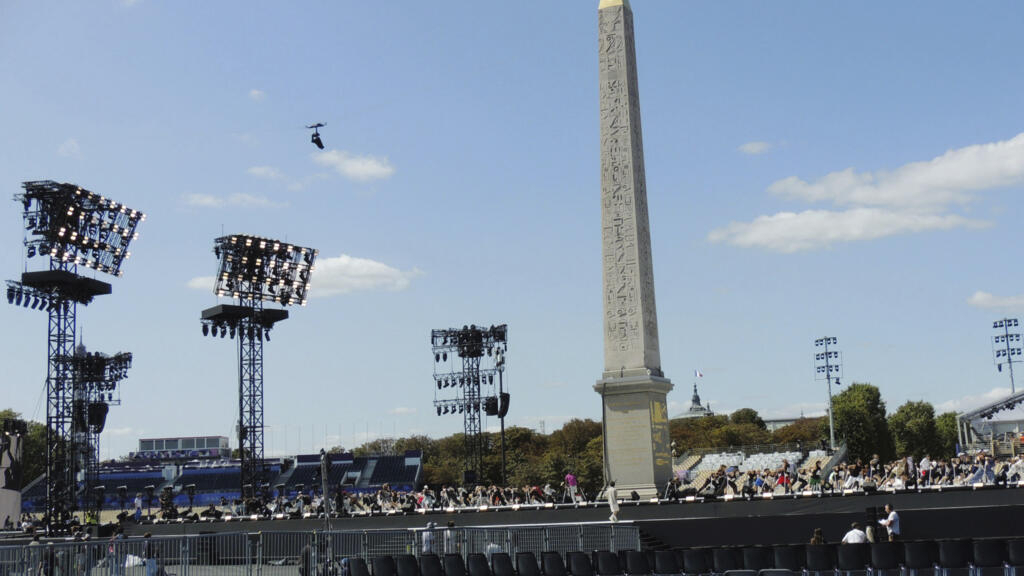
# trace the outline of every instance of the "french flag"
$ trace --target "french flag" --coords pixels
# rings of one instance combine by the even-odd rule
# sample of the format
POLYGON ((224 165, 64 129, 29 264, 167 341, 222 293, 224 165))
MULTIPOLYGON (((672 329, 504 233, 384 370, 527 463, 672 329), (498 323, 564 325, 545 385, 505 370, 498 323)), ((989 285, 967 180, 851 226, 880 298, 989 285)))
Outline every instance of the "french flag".
POLYGON ((694 369, 694 377, 697 378, 701 378, 703 377, 703 373, 698 369, 694 369))

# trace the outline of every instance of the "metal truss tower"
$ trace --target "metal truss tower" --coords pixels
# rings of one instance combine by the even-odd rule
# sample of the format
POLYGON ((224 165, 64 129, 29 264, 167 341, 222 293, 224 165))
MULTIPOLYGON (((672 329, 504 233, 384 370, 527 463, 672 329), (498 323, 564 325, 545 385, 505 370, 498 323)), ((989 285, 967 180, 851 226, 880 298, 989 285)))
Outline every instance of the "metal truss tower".
POLYGON ((501 389, 499 395, 495 395, 495 374, 500 388, 505 367, 505 355, 507 351, 507 325, 479 328, 473 325, 461 328, 433 330, 431 334, 432 349, 435 361, 434 380, 436 387, 434 405, 438 415, 458 414, 463 416, 464 431, 465 468, 463 478, 465 485, 473 484, 482 479, 483 444, 482 439, 481 413, 504 416, 508 408, 508 395, 501 389), (456 370, 454 363, 456 356, 461 360, 461 370, 456 370), (454 393, 454 398, 442 399, 438 397, 439 391, 443 395, 454 393), (481 366, 485 357, 489 358, 482 369, 481 366))
POLYGON ((256 236, 234 235, 215 239, 214 252, 220 263, 214 291, 219 296, 227 296, 238 300, 238 305, 220 305, 203 311, 201 318, 203 335, 238 338, 238 380, 239 400, 238 435, 241 470, 240 490, 245 500, 264 493, 269 487, 264 457, 263 362, 263 343, 270 340, 270 332, 275 324, 288 318, 288 312, 280 309, 264 309, 264 300, 284 305, 306 304, 310 277, 318 251, 256 236))
POLYGON ((110 284, 77 275, 79 265, 115 276, 121 276, 120 266, 130 255, 126 248, 137 235, 135 230, 146 215, 73 184, 44 181, 23 182, 24 193, 15 195, 15 200, 22 203, 26 234, 24 242, 27 258, 39 257, 48 258, 48 270, 23 273, 20 281, 7 281, 8 303, 48 311, 47 359, 46 503, 45 520, 48 532, 64 530, 78 506, 78 481, 82 478, 88 500, 91 488, 87 471, 95 453, 94 438, 88 427, 86 393, 77 380, 75 366, 75 341, 77 304, 88 305, 96 296, 111 294, 110 284))

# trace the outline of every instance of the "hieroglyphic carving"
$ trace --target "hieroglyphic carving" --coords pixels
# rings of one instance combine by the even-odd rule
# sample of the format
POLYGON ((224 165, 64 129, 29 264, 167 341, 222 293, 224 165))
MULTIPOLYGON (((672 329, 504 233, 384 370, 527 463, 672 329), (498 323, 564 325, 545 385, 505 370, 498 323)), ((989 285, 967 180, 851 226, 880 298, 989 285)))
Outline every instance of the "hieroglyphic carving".
POLYGON ((627 6, 602 8, 599 12, 599 63, 601 142, 602 219, 605 343, 605 371, 646 368, 660 375, 660 362, 646 194, 639 102, 631 12, 627 6))

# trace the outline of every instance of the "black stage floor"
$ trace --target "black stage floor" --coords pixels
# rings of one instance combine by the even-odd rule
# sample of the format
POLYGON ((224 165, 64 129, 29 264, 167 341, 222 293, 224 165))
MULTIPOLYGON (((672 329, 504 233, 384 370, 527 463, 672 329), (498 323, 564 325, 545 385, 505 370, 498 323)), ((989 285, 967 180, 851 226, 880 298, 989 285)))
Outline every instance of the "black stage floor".
MULTIPOLYGON (((638 524, 650 544, 682 547, 798 543, 808 541, 814 528, 821 527, 828 541, 839 541, 854 520, 866 526, 875 510, 890 502, 899 512, 904 540, 929 539, 1007 537, 1024 537, 1024 488, 988 488, 959 490, 867 494, 746 501, 623 504, 619 520, 638 524)), ((442 527, 450 520, 459 526, 550 524, 608 521, 607 504, 575 508, 397 515, 331 519, 332 530, 367 530, 423 527, 429 519, 442 527)), ((156 535, 209 533, 216 532, 299 531, 318 530, 324 527, 323 519, 311 519, 125 525, 128 535, 149 531, 156 535)))

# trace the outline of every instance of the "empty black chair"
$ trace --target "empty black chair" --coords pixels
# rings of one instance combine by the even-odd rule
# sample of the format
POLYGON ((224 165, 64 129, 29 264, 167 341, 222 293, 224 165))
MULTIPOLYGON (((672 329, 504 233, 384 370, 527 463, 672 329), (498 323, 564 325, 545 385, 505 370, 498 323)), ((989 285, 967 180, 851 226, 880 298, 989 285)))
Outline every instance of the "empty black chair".
POLYGON ((795 572, 802 571, 805 561, 805 550, 803 545, 781 545, 772 547, 773 557, 773 566, 777 569, 783 569, 795 572))
POLYGON ((598 576, 620 576, 623 572, 619 558, 616 553, 605 550, 601 550, 596 553, 596 566, 598 576))
POLYGON ((655 557, 653 573, 660 576, 671 575, 677 575, 681 573, 682 569, 678 561, 674 551, 657 550, 654 555, 655 557))
POLYGON ((394 557, 397 572, 397 576, 420 576, 420 571, 419 564, 414 556, 410 554, 399 554, 394 557))
POLYGON ((773 552, 771 548, 760 546, 751 546, 742 548, 743 569, 758 571, 772 568, 773 552))
POLYGON ((486 556, 482 553, 469 553, 466 562, 469 576, 492 576, 489 564, 486 556))
POLYGON ((444 560, 444 570, 446 576, 467 576, 466 566, 462 556, 460 554, 450 553, 445 555, 444 560))
POLYGON ((740 550, 733 548, 716 548, 712 550, 713 566, 713 571, 719 574, 723 574, 729 571, 739 570, 743 570, 743 563, 742 554, 740 550))
POLYGON ((1007 568, 1010 576, 1016 576, 1016 569, 1019 567, 1024 568, 1024 540, 1020 539, 1007 541, 1007 568))
POLYGON ((886 576, 886 572, 890 570, 901 571, 903 560, 903 552, 900 542, 893 542, 885 541, 870 544, 870 571, 873 575, 882 576, 886 576))
POLYGON ((823 572, 834 572, 836 567, 836 546, 833 544, 810 544, 805 546, 805 570, 810 573, 819 574, 823 572))
POLYGON ((711 572, 710 565, 703 549, 687 549, 683 551, 683 573, 687 575, 696 575, 707 574, 711 572))
POLYGON ((904 567, 908 572, 910 576, 920 576, 919 572, 932 570, 933 574, 936 569, 938 560, 938 548, 934 541, 915 541, 913 542, 905 542, 903 546, 904 554, 904 567))
POLYGON ((504 552, 496 552, 491 555, 491 571, 494 576, 516 576, 516 572, 513 566, 510 556, 504 552))
POLYGON ((973 549, 971 540, 944 540, 939 542, 939 565, 941 576, 965 576, 969 574, 971 570, 972 555, 973 549))
POLYGON ((991 576, 1004 571, 1004 567, 1008 560, 1007 547, 1006 541, 999 539, 990 539, 986 540, 977 540, 973 542, 973 548, 972 552, 973 560, 973 576, 991 576))
POLYGON ((644 552, 629 550, 626 554, 626 566, 625 573, 629 576, 646 576, 652 573, 650 565, 647 556, 644 552))
POLYGON ((798 574, 792 570, 781 568, 772 568, 768 569, 763 569, 758 572, 758 576, 795 576, 798 574))
POLYGON ((590 558, 584 553, 576 551, 577 552, 568 552, 566 556, 569 565, 569 569, 573 576, 594 576, 594 570, 590 558))
POLYGON ((516 563, 516 570, 519 576, 541 576, 537 559, 533 552, 528 551, 526 552, 518 552, 515 557, 516 563))
POLYGON ((566 566, 560 553, 556 551, 546 551, 542 553, 542 573, 546 576, 567 576, 566 566))
POLYGON ((836 566, 838 570, 846 576, 857 573, 867 573, 871 559, 871 551, 870 544, 865 543, 840 544, 837 549, 836 566))
POLYGON ((367 565, 364 559, 359 557, 348 558, 350 572, 351 576, 370 576, 367 565))
POLYGON ((374 576, 397 576, 397 570, 395 560, 390 556, 376 556, 371 560, 374 576))
MULTIPOLYGON (((419 565, 421 576, 445 576, 440 559, 436 554, 422 554, 419 559, 419 565)), ((399 564, 399 571, 401 571, 401 564, 399 564)))

